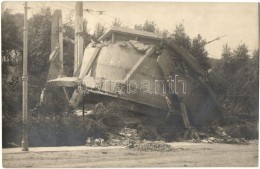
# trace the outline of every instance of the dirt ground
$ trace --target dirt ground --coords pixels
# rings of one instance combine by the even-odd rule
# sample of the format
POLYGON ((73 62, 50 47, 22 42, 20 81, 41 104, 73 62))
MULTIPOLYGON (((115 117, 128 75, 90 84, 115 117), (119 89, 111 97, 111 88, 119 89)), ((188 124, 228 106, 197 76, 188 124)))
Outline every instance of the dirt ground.
POLYGON ((89 147, 85 146, 71 147, 40 147, 30 148, 30 152, 21 152, 21 148, 13 148, 3 149, 3 162, 2 160, 3 167, 46 167, 53 167, 57 168, 62 167, 118 167, 183 167, 216 167, 221 166, 232 167, 241 167, 258 166, 258 143, 252 143, 248 145, 214 144, 193 143, 183 142, 168 143, 175 148, 174 150, 169 152, 142 152, 121 147, 89 147))

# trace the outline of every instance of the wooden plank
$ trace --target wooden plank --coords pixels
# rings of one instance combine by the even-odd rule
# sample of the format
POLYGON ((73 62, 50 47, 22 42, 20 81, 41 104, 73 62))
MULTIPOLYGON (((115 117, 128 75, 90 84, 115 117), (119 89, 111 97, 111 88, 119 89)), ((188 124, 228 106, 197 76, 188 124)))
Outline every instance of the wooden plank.
POLYGON ((76 87, 77 85, 77 78, 73 77, 62 77, 64 78, 59 78, 47 81, 47 85, 50 87, 76 87))
POLYGON ((78 107, 83 98, 83 93, 81 92, 77 89, 75 89, 69 102, 70 106, 72 106, 74 108, 78 107))
POLYGON ((66 98, 69 103, 69 97, 67 91, 65 87, 62 87, 66 98))
POLYGON ((191 66, 194 71, 201 76, 204 76, 205 74, 203 70, 197 61, 193 56, 177 45, 176 45, 174 41, 170 39, 166 39, 165 41, 164 39, 165 44, 167 44, 170 48, 184 59, 189 66, 191 66))
POLYGON ((186 106, 182 101, 180 104, 182 113, 183 121, 186 128, 190 128, 191 127, 190 124, 187 111, 186 106))
POLYGON ((153 46, 151 46, 147 51, 145 55, 138 60, 138 61, 130 71, 127 75, 122 82, 124 85, 130 78, 131 77, 132 77, 140 70, 142 66, 150 55, 152 55, 155 51, 155 47, 153 46))
POLYGON ((58 55, 59 51, 57 50, 60 48, 56 47, 52 52, 49 57, 49 61, 54 61, 55 59, 58 55))
POLYGON ((160 67, 163 74, 165 80, 169 79, 169 77, 173 75, 173 72, 172 72, 174 64, 173 58, 169 55, 171 55, 168 50, 164 50, 162 54, 158 57, 157 61, 159 66, 160 67))
POLYGON ((84 79, 82 78, 87 75, 89 72, 93 63, 99 52, 101 48, 97 48, 99 47, 95 48, 95 50, 88 63, 85 68, 82 67, 83 70, 84 68, 83 73, 82 72, 81 76, 77 77, 80 79, 84 79))
POLYGON ((73 76, 75 77, 79 76, 82 64, 82 61, 79 66, 75 72, 74 72, 73 76))

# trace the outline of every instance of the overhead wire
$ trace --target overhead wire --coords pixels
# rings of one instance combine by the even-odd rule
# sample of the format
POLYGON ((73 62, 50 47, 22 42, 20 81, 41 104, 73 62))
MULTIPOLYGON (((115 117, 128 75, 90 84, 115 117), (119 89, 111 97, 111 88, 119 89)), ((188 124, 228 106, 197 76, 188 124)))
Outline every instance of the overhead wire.
POLYGON ((102 11, 106 12, 120 10, 118 11, 123 10, 125 9, 123 8, 126 8, 130 6, 133 6, 133 4, 129 4, 125 5, 121 7, 115 8, 104 10, 102 11))
POLYGON ((58 2, 59 3, 53 2, 51 2, 55 4, 52 4, 52 5, 59 8, 60 9, 65 10, 63 8, 70 10, 74 10, 74 8, 72 6, 68 7, 69 6, 64 6, 64 4, 62 4, 58 2))
POLYGON ((113 26, 107 22, 94 14, 91 12, 87 12, 92 15, 106 24, 110 26, 113 26))
POLYGON ((128 22, 124 21, 122 21, 122 19, 118 17, 116 17, 106 14, 103 13, 104 16, 107 16, 115 19, 119 19, 120 21, 126 24, 134 27, 135 25, 132 24, 128 22))
POLYGON ((119 17, 117 17, 106 14, 107 11, 95 11, 91 9, 87 9, 83 10, 94 15, 94 13, 97 13, 97 15, 101 15, 116 19, 118 19, 123 23, 127 25, 132 26, 134 27, 135 25, 131 23, 124 21, 119 17))
POLYGON ((65 2, 62 3, 73 8, 74 10, 75 6, 75 5, 65 3, 65 2))

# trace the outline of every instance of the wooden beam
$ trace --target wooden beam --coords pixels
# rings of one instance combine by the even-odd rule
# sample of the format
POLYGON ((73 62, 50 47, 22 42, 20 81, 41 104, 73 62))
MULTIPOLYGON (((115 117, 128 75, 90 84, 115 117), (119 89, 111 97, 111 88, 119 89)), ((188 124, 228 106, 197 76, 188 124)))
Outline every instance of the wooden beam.
POLYGON ((52 17, 51 30, 51 51, 54 51, 57 46, 59 42, 59 10, 55 10, 53 13, 52 17))
POLYGON ((85 70, 83 72, 79 77, 79 79, 83 79, 85 75, 86 76, 88 74, 94 61, 98 54, 101 48, 97 47, 91 57, 89 61, 86 66, 87 67, 82 68, 84 67, 81 68, 85 70))
POLYGON ((142 66, 150 55, 151 55, 155 52, 155 48, 156 47, 152 46, 151 47, 147 49, 146 54, 139 59, 138 61, 130 71, 124 79, 122 83, 125 84, 130 78, 131 77, 135 75, 141 68, 142 66))
POLYGON ((115 32, 113 32, 112 35, 112 40, 111 40, 114 45, 115 41, 115 32))
POLYGON ((186 106, 183 102, 180 103, 182 114, 183 120, 185 128, 190 128, 191 127, 190 124, 187 111, 186 106))
POLYGON ((168 46, 175 52, 183 58, 186 62, 195 72, 201 76, 204 76, 205 74, 203 70, 195 58, 190 54, 176 44, 175 43, 173 40, 169 39, 165 39, 164 42, 167 46, 168 46))
POLYGON ((59 77, 62 77, 64 73, 63 62, 63 32, 62 17, 62 13, 60 9, 59 11, 59 62, 60 66, 59 73, 59 77))
POLYGON ((75 13, 75 36, 74 53, 74 73, 76 72, 82 61, 83 55, 83 42, 84 44, 83 37, 83 2, 76 2, 75 13))
POLYGON ((66 98, 69 104, 69 99, 70 101, 66 88, 65 87, 62 87, 66 98))
POLYGON ((60 48, 56 47, 52 52, 49 57, 49 61, 53 61, 58 55, 59 51, 58 49, 60 48))

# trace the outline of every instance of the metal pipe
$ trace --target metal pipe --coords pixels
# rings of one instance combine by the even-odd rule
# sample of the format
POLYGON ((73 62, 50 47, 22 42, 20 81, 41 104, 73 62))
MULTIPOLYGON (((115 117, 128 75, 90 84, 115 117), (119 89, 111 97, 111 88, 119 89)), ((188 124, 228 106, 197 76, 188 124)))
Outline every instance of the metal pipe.
POLYGON ((27 70, 28 52, 28 34, 27 15, 27 11, 28 7, 27 6, 27 2, 25 2, 24 9, 24 19, 23 38, 23 73, 22 77, 23 85, 23 132, 22 147, 22 151, 29 151, 28 144, 28 79, 27 70))

